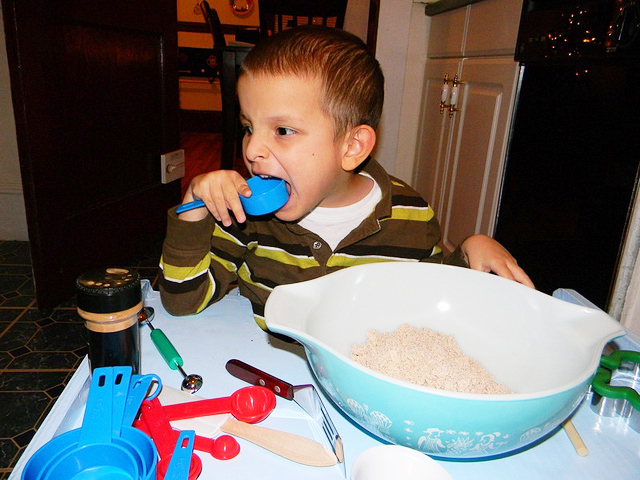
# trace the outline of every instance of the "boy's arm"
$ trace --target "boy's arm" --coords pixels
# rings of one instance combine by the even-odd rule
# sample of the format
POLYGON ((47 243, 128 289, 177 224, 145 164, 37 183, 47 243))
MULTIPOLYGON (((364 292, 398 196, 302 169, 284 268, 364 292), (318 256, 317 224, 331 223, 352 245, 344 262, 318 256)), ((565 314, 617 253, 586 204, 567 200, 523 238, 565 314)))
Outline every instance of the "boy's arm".
POLYGON ((183 199, 183 204, 200 198, 207 206, 186 211, 177 216, 174 208, 169 210, 167 232, 160 264, 161 274, 159 285, 162 303, 168 312, 174 315, 186 315, 198 313, 225 294, 228 287, 236 278, 236 269, 234 264, 222 258, 231 258, 230 255, 215 255, 211 252, 223 251, 231 244, 232 249, 237 247, 222 235, 215 235, 220 233, 220 227, 215 224, 215 218, 224 225, 232 226, 230 210, 241 223, 245 220, 244 213, 238 195, 249 196, 250 190, 246 182, 237 171, 217 170, 196 176, 191 182, 183 199))
POLYGON ((439 223, 432 208, 428 204, 418 193, 406 184, 394 178, 392 182, 394 204, 392 212, 391 221, 396 218, 397 222, 385 221, 385 229, 393 238, 402 239, 406 242, 405 247, 413 247, 417 238, 423 250, 429 252, 427 257, 419 259, 424 262, 441 263, 469 268, 486 272, 492 272, 498 275, 518 282, 530 287, 535 288, 528 276, 511 255, 503 246, 489 236, 476 234, 469 236, 452 252, 446 255, 442 251, 439 245, 441 238, 441 231, 439 223), (411 207, 407 210, 398 200, 411 207))
POLYGON ((470 268, 481 271, 488 272, 492 272, 502 277, 516 281, 532 288, 535 288, 529 277, 521 267, 517 263, 515 259, 502 245, 492 238, 485 235, 476 234, 469 237, 462 242, 460 246, 461 252, 467 257, 470 268))
POLYGON ((161 273, 159 288, 163 305, 168 312, 173 315, 187 315, 201 312, 212 300, 216 292, 216 283, 211 273, 211 241, 215 224, 213 219, 210 215, 197 222, 186 221, 178 219, 174 208, 169 211, 168 216, 167 235, 164 242, 162 256, 160 261, 161 273))

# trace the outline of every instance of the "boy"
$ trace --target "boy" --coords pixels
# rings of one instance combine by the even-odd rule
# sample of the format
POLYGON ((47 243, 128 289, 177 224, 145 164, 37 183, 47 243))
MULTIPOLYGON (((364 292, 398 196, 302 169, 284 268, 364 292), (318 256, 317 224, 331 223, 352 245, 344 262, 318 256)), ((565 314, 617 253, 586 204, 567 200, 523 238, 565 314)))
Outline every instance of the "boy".
POLYGON ((195 314, 225 295, 230 284, 237 282, 241 293, 251 301, 256 321, 264 329, 263 308, 271 290, 278 285, 312 279, 345 267, 378 261, 428 261, 455 264, 488 271, 533 286, 511 255, 495 241, 481 234, 469 237, 446 259, 437 245, 441 233, 432 209, 418 194, 403 182, 389 176, 371 156, 382 109, 384 80, 379 64, 358 37, 338 29, 310 26, 290 29, 261 41, 248 55, 241 68, 237 88, 244 134, 243 155, 250 174, 285 179, 290 195, 288 202, 271 216, 246 217, 238 197, 252 194, 245 180, 237 171, 213 171, 194 178, 182 202, 202 199, 206 206, 176 215, 174 208, 169 212, 168 231, 163 250, 160 290, 165 308, 174 315, 195 314))

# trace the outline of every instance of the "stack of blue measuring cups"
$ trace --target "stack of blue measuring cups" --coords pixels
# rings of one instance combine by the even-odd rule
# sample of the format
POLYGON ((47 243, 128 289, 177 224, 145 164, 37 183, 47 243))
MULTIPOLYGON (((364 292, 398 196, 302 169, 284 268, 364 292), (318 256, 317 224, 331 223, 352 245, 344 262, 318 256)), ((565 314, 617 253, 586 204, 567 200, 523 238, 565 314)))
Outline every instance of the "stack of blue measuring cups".
POLYGON ((161 388, 161 380, 155 375, 132 375, 132 368, 128 367, 97 367, 93 372, 82 426, 57 436, 44 445, 29 459, 22 473, 22 480, 99 479, 122 480, 155 480, 158 455, 155 445, 149 436, 132 426, 143 400, 157 395, 161 388), (147 397, 154 381, 158 384, 152 394, 147 397))

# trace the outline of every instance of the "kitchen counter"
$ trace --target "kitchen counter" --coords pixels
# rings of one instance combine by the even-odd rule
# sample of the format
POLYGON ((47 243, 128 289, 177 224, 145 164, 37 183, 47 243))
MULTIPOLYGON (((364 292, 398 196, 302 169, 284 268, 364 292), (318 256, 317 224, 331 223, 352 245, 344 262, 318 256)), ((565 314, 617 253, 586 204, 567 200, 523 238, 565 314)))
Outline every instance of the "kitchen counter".
MULTIPOLYGON (((156 310, 154 326, 163 330, 182 355, 186 373, 199 373, 205 381, 198 395, 205 398, 224 397, 249 384, 229 375, 224 366, 229 359, 237 358, 296 385, 315 382, 301 346, 279 340, 261 330, 254 322, 249 302, 234 291, 199 315, 179 318, 170 316, 161 306, 158 292, 146 288, 145 303, 156 310)), ((565 433, 560 429, 536 445, 521 452, 498 459, 479 461, 438 461, 455 480, 508 478, 531 479, 606 479, 629 480, 637 478, 640 467, 640 434, 629 428, 623 420, 616 418, 601 418, 590 410, 588 395, 572 419, 589 450, 589 456, 579 457, 565 433)), ((239 438, 241 452, 236 458, 225 461, 215 460, 211 456, 198 452, 203 464, 201 479, 219 478, 250 479, 344 479, 341 467, 307 467, 289 461, 239 438)), ((9 479, 17 480, 27 460, 39 447, 58 434, 80 425, 86 400, 89 370, 85 359, 19 461, 9 479)), ((288 431, 323 442, 323 433, 295 403, 278 397, 276 409, 260 426, 288 431)), ((320 390, 327 409, 344 442, 347 478, 354 460, 361 452, 383 443, 346 419, 320 390)), ((164 385, 179 388, 182 380, 180 372, 168 368, 153 345, 146 328, 141 331, 142 345, 142 373, 154 373, 161 377, 164 385)), ((621 348, 639 347, 625 336, 621 348)))

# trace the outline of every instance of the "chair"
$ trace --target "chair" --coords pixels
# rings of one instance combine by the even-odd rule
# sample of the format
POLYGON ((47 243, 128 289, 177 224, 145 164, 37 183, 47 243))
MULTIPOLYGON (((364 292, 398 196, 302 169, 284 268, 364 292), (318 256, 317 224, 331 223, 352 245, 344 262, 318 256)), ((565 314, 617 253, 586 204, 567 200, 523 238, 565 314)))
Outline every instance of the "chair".
POLYGON ((311 24, 318 25, 324 25, 337 28, 343 28, 348 0, 259 0, 259 17, 261 36, 265 37, 296 26, 311 24))
POLYGON ((213 58, 210 57, 207 63, 210 67, 216 71, 219 76, 220 73, 220 69, 222 62, 222 55, 223 49, 227 46, 219 17, 216 10, 211 8, 209 4, 206 0, 202 0, 200 4, 200 8, 213 38, 213 58))
POLYGON ((211 8, 207 0, 201 0, 200 7, 213 38, 213 57, 212 61, 216 61, 219 72, 222 106, 222 125, 223 131, 221 165, 221 169, 233 169, 234 162, 240 138, 240 130, 238 110, 235 95, 235 86, 237 75, 237 69, 248 52, 252 48, 248 46, 240 46, 228 45, 225 39, 221 22, 215 9, 211 8))
POLYGON ((226 47, 226 40, 223 33, 222 25, 216 10, 211 8, 209 4, 206 0, 202 0, 200 7, 206 22, 212 34, 214 42, 214 47, 221 48, 226 47))

